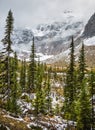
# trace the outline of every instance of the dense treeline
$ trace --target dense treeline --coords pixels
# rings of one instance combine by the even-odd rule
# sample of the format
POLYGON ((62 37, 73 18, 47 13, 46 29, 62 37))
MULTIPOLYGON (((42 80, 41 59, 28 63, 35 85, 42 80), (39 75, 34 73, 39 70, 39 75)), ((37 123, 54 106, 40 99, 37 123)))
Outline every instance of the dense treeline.
MULTIPOLYGON (((39 118, 39 114, 50 115, 58 114, 68 121, 72 121, 77 123, 76 127, 77 127, 78 130, 90 130, 92 126, 93 127, 94 127, 92 123, 92 106, 91 102, 92 98, 92 87, 94 87, 95 74, 93 70, 91 72, 87 71, 86 66, 85 57, 84 44, 82 43, 80 54, 78 62, 78 66, 76 66, 75 61, 74 45, 74 41, 73 36, 70 46, 70 62, 68 67, 65 73, 67 74, 62 77, 63 81, 62 81, 64 85, 63 86, 64 96, 65 102, 64 100, 63 105, 60 109, 57 103, 55 110, 52 106, 51 89, 51 81, 52 79, 51 72, 55 73, 53 77, 56 82, 57 78, 57 73, 55 69, 55 72, 51 71, 51 68, 50 68, 43 64, 39 62, 35 61, 36 54, 35 51, 35 40, 34 36, 31 44, 31 48, 30 61, 26 62, 25 56, 21 61, 18 60, 17 55, 12 49, 12 42, 11 37, 13 29, 13 15, 10 9, 6 21, 5 32, 5 36, 2 42, 4 46, 4 47, 0 53, 0 103, 1 103, 0 107, 5 109, 15 114, 21 114, 21 110, 18 101, 23 93, 28 93, 29 95, 34 94, 35 94, 35 98, 33 99, 28 100, 32 105, 33 109, 33 113, 37 118, 38 119, 39 118)), ((69 130, 69 124, 67 129, 69 130)))

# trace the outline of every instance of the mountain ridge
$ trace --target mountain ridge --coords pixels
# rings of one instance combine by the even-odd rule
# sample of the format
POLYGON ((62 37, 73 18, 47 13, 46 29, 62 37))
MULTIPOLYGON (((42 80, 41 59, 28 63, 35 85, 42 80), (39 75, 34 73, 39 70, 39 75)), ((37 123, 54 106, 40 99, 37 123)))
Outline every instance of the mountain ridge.
POLYGON ((54 22, 47 24, 42 24, 38 25, 35 29, 14 29, 13 36, 12 34, 13 45, 13 49, 19 54, 17 55, 22 55, 22 52, 26 52, 29 57, 29 55, 32 42, 33 34, 35 38, 35 44, 36 52, 38 53, 42 53, 44 55, 53 55, 55 56, 67 50, 69 46, 72 35, 76 38, 80 35, 83 27, 83 22, 79 20, 76 19, 76 16, 72 16, 74 15, 70 12, 71 13, 65 13, 64 16, 64 21, 54 22))
MULTIPOLYGON (((14 29, 12 37, 13 44, 12 47, 14 51, 16 51, 20 59, 21 59, 25 56, 29 61, 30 50, 31 52, 32 39, 34 35, 35 39, 35 45, 37 56, 38 57, 40 57, 40 60, 47 63, 48 64, 56 64, 56 62, 62 61, 67 63, 68 65, 69 59, 69 48, 72 35, 74 38, 75 44, 75 48, 76 62, 78 59, 79 51, 81 47, 81 43, 84 42, 86 50, 85 51, 86 55, 86 59, 88 59, 87 57, 89 57, 90 60, 92 53, 94 57, 93 49, 89 46, 94 46, 95 44, 94 45, 95 37, 94 39, 95 33, 95 12, 88 21, 88 22, 84 27, 84 25, 83 21, 81 21, 74 16, 73 17, 72 13, 65 13, 64 21, 54 22, 47 24, 40 24, 34 29, 25 29, 27 28, 19 29, 20 28, 14 29), (87 55, 90 54, 90 56, 87 55)), ((87 61, 88 62, 89 60, 87 61)))

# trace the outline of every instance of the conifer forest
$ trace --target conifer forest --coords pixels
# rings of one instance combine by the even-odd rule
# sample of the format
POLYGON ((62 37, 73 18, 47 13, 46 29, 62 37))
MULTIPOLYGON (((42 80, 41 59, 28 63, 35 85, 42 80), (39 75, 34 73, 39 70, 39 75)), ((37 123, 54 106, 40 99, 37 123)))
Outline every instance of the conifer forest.
POLYGON ((85 49, 85 42, 81 40, 79 52, 77 60, 76 59, 76 48, 75 44, 78 42, 73 35, 70 37, 69 48, 69 55, 68 64, 65 65, 64 59, 62 59, 64 66, 59 62, 62 65, 50 64, 41 61, 40 58, 36 54, 37 47, 35 42, 37 41, 35 36, 32 37, 31 46, 29 57, 29 60, 26 59, 26 56, 22 56, 20 59, 16 50, 15 52, 13 48, 14 42, 12 37, 14 30, 15 22, 16 18, 14 16, 14 12, 11 10, 9 10, 6 19, 5 23, 4 34, 0 44, 2 44, 2 49, 0 49, 0 130, 95 130, 95 66, 89 67, 86 61, 87 59, 85 49))

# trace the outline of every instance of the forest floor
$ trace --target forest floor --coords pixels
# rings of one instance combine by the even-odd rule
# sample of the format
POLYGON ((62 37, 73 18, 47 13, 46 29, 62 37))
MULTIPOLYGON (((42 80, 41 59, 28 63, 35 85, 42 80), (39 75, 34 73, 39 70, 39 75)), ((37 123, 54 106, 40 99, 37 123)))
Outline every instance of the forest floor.
POLYGON ((3 110, 3 112, 0 108, 0 123, 5 126, 6 126, 11 130, 29 130, 31 129, 27 127, 28 123, 29 122, 27 122, 22 119, 13 117, 7 114, 7 112, 3 110))
MULTIPOLYGON (((19 117, 13 116, 5 111, 5 110, 0 109, 0 123, 4 125, 5 127, 6 125, 8 129, 2 129, 5 130, 40 130, 40 129, 36 129, 32 129, 32 126, 41 128, 41 129, 42 130, 66 130, 67 126, 67 121, 62 119, 61 117, 57 116, 41 116, 37 118, 33 117, 24 116, 23 118, 19 117)), ((72 128, 72 121, 68 122, 71 129, 71 130, 75 130, 73 126, 72 128)), ((1 130, 1 127, 0 129, 1 130)))

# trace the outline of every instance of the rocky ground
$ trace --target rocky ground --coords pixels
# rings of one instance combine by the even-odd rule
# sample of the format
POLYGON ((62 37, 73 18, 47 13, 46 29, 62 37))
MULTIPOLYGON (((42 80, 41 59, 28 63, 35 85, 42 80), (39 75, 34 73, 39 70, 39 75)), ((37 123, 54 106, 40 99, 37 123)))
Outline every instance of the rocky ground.
POLYGON ((0 110, 0 122, 2 125, 0 126, 0 130, 31 130, 29 129, 36 130, 66 130, 67 127, 69 127, 73 130, 75 130, 75 127, 76 123, 72 121, 66 122, 68 121, 64 120, 59 116, 44 116, 40 115, 40 116, 36 118, 32 116, 31 117, 25 116, 22 118, 18 116, 15 116, 9 113, 8 113, 4 110, 0 110), (3 127, 4 125, 4 129, 3 127))

